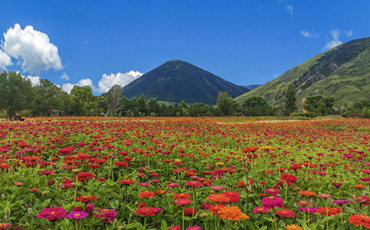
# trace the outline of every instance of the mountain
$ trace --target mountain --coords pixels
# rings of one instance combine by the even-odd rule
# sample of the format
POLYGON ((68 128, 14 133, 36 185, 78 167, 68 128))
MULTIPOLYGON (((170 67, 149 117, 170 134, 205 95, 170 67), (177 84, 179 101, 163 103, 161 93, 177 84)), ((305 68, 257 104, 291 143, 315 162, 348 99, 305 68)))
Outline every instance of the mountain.
POLYGON ((147 99, 152 97, 159 101, 179 102, 183 101, 190 103, 202 102, 208 104, 215 104, 220 91, 226 91, 233 97, 239 96, 249 90, 241 86, 238 86, 202 69, 184 61, 178 60, 173 60, 167 62, 145 74, 139 78, 127 85, 123 89, 123 95, 129 98, 135 97, 139 97, 143 94, 147 99))
POLYGON ((254 89, 262 85, 255 84, 253 85, 241 86, 243 87, 249 90, 249 91, 254 89))
POLYGON ((236 100, 240 105, 244 102, 246 98, 253 96, 262 96, 271 105, 283 105, 285 91, 291 82, 297 87, 297 94, 298 101, 312 95, 321 95, 325 97, 330 96, 334 98, 336 103, 345 104, 360 99, 369 99, 370 91, 370 38, 363 38, 361 39, 353 40, 338 46, 324 53, 318 55, 299 65, 294 67, 275 79, 236 98, 236 100))

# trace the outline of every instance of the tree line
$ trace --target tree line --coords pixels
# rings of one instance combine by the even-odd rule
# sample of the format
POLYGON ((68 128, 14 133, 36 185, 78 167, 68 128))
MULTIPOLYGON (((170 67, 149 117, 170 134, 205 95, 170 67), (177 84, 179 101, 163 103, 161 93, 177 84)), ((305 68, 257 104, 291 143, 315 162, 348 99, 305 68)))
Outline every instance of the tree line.
MULTIPOLYGON (((140 116, 190 116, 194 117, 201 116, 274 116, 278 115, 297 116, 311 116, 333 114, 334 99, 330 97, 326 98, 321 96, 312 96, 307 98, 303 106, 307 113, 297 113, 297 105, 296 90, 294 85, 290 84, 286 90, 284 101, 284 106, 278 107, 272 107, 261 97, 250 97, 245 100, 243 104, 238 105, 232 97, 226 92, 219 92, 216 104, 212 105, 201 103, 188 104, 184 102, 178 103, 174 103, 157 101, 155 98, 146 99, 143 94, 141 97, 130 99, 122 96, 122 87, 115 85, 106 93, 99 96, 93 95, 92 90, 90 86, 74 86, 70 94, 64 91, 52 82, 46 79, 41 79, 38 85, 32 86, 30 80, 23 78, 19 72, 13 71, 8 72, 4 71, 0 74, 0 116, 12 118, 17 114, 21 116, 125 116, 129 117, 140 116)), ((344 112, 353 111, 355 113, 365 113, 370 117, 370 101, 353 102, 353 106, 344 112)))

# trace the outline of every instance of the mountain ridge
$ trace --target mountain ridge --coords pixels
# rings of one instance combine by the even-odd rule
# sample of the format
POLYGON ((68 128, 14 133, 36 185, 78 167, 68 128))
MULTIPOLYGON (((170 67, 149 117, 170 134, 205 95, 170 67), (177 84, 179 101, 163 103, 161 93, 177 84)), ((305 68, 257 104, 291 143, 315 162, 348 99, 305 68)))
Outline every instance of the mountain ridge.
POLYGON ((215 75, 207 71, 189 63, 181 60, 176 59, 174 60, 168 61, 140 77, 124 87, 123 88, 123 95, 129 98, 135 97, 139 97, 143 94, 147 98, 156 98, 157 100, 164 101, 179 102, 184 101, 188 103, 195 103, 200 102, 208 104, 212 104, 216 103, 217 98, 219 91, 226 91, 233 97, 239 96, 249 90, 241 86, 238 86, 215 75))
POLYGON ((246 98, 253 96, 259 96, 264 97, 269 104, 275 106, 282 106, 285 91, 291 82, 297 87, 297 96, 298 100, 312 95, 333 96, 337 103, 345 103, 352 102, 357 99, 365 99, 370 93, 370 37, 369 37, 349 41, 313 57, 302 63, 290 69, 277 78, 267 83, 236 98, 237 103, 242 104, 246 98), (361 93, 360 96, 355 94, 361 93))

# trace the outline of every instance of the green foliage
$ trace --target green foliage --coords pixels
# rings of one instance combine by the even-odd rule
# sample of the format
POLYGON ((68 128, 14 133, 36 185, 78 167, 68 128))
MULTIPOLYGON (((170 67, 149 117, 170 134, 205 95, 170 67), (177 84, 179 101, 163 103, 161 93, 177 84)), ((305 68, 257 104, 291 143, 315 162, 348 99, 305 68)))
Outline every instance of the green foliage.
POLYGON ((354 101, 360 99, 366 99, 370 93, 370 38, 364 38, 355 40, 345 43, 326 52, 318 55, 295 67, 287 71, 279 77, 259 87, 236 98, 236 101, 241 105, 248 97, 255 96, 263 96, 270 105, 275 106, 284 106, 284 91, 290 83, 295 83, 297 90, 297 99, 299 103, 303 97, 304 98, 315 95, 322 95, 324 98, 330 96, 334 98, 336 103, 342 104, 354 101))
POLYGON ((3 71, 0 75, 0 109, 5 109, 10 117, 13 117, 19 111, 32 108, 35 98, 35 91, 32 85, 30 80, 23 78, 19 72, 12 71, 10 72, 3 71))
POLYGON ((176 60, 169 61, 145 74, 136 80, 132 82, 123 88, 123 95, 129 98, 139 97, 143 94, 147 98, 155 98, 160 101, 167 101, 179 103, 182 101, 189 103, 196 103, 215 104, 219 91, 224 91, 228 92, 230 96, 235 97, 240 95, 248 91, 248 89, 241 86, 238 86, 219 77, 213 74, 184 61, 176 60))
POLYGON ((309 112, 318 113, 316 114, 325 115, 329 114, 332 112, 334 103, 334 98, 330 97, 325 98, 321 96, 312 96, 307 98, 303 106, 303 108, 309 112))
POLYGON ((293 83, 290 83, 288 87, 285 94, 285 100, 284 98, 285 108, 288 115, 289 115, 297 109, 296 100, 297 102, 296 93, 296 89, 293 83))
POLYGON ((74 115, 81 116, 97 116, 99 112, 97 107, 98 103, 97 99, 92 93, 91 87, 89 86, 84 86, 82 87, 78 86, 74 86, 71 92, 70 96, 73 108, 74 115))
POLYGON ((63 107, 64 100, 66 99, 64 93, 60 88, 50 81, 46 79, 40 79, 40 84, 35 86, 34 87, 36 94, 35 106, 34 106, 33 110, 33 114, 36 116, 48 116, 52 114, 54 109, 56 109, 61 110, 62 108, 65 110, 63 107))
POLYGON ((229 94, 225 91, 226 92, 219 92, 217 100, 217 106, 219 109, 222 115, 226 116, 233 115, 235 112, 237 105, 236 103, 229 94))
POLYGON ((246 99, 242 106, 242 111, 245 115, 245 110, 247 110, 247 116, 270 116, 275 114, 275 110, 270 106, 267 103, 264 98, 255 96, 254 96, 246 99))

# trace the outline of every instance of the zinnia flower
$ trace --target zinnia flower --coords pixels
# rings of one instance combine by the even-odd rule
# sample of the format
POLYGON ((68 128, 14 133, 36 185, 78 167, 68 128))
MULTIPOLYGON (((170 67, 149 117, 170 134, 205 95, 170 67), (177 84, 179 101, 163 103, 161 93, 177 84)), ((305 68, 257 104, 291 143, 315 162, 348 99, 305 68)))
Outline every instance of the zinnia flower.
POLYGON ((331 216, 331 215, 335 216, 339 214, 341 209, 340 208, 340 207, 333 208, 327 207, 320 207, 317 209, 317 213, 320 213, 326 216, 331 216))
POLYGON ((228 197, 224 194, 212 194, 210 195, 206 198, 207 200, 219 203, 228 203, 230 202, 230 198, 228 197))
POLYGON ((55 220, 61 218, 65 218, 68 211, 66 210, 62 207, 51 207, 49 208, 45 208, 36 216, 39 218, 44 218, 50 220, 48 221, 55 220))
POLYGON ((145 197, 148 198, 153 197, 155 195, 154 192, 150 191, 144 191, 140 193, 139 196, 141 198, 145 197))
POLYGON ((264 197, 262 200, 262 205, 267 208, 270 209, 275 208, 273 207, 277 207, 281 208, 283 206, 284 202, 282 198, 278 197, 271 196, 269 197, 264 197))
POLYGON ((222 193, 224 195, 231 200, 230 201, 230 202, 235 203, 239 202, 240 198, 240 195, 235 191, 226 191, 222 193))
POLYGON ((295 212, 291 210, 283 209, 280 210, 275 213, 275 214, 283 217, 295 217, 295 212))
POLYGON ((294 224, 289 224, 291 225, 286 226, 286 230, 301 230, 303 229, 299 226, 294 224))
POLYGON ((192 226, 190 226, 185 229, 186 230, 201 230, 201 227, 196 225, 192 226))
POLYGON ((76 211, 72 211, 71 213, 67 215, 67 217, 78 220, 78 219, 82 219, 88 216, 88 213, 84 212, 76 211))
POLYGON ((191 203, 191 201, 186 199, 179 199, 175 201, 175 204, 181 206, 186 205, 191 203))
POLYGON ((76 198, 76 200, 84 203, 87 203, 91 201, 96 201, 97 199, 97 197, 95 196, 85 195, 87 196, 81 196, 76 198))
POLYGON ((96 215, 94 216, 97 217, 105 217, 105 219, 101 220, 101 221, 105 223, 109 223, 113 221, 114 221, 115 217, 116 219, 117 214, 115 210, 116 209, 98 209, 98 211, 96 215))
POLYGON ((356 226, 362 225, 363 226, 367 228, 370 228, 370 216, 358 214, 354 214, 349 217, 349 221, 350 223, 355 225, 356 226))
POLYGON ((220 209, 218 212, 219 216, 223 219, 235 220, 244 219, 248 219, 249 217, 245 214, 241 212, 238 206, 233 206, 229 207, 223 206, 224 207, 220 207, 220 209))
POLYGON ((13 227, 12 226, 12 224, 10 223, 0 223, 0 229, 5 229, 13 227))
POLYGON ((265 213, 269 211, 269 209, 265 207, 261 206, 263 207, 258 207, 254 208, 253 212, 256 213, 265 213))
POLYGON ((152 207, 141 207, 143 208, 138 208, 135 212, 135 214, 137 214, 141 216, 149 216, 147 215, 154 216, 156 214, 156 210, 152 207))

